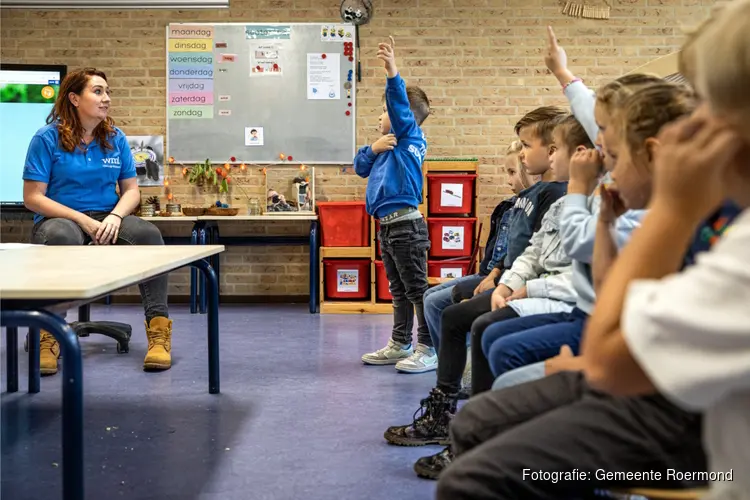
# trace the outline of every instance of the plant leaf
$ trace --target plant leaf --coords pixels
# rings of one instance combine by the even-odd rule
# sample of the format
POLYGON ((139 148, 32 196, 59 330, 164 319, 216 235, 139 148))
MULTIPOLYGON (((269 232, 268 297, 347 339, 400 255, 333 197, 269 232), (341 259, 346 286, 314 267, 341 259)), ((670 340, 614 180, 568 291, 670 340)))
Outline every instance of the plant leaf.
POLYGON ((219 193, 227 193, 228 191, 228 184, 226 179, 223 179, 220 185, 219 193))

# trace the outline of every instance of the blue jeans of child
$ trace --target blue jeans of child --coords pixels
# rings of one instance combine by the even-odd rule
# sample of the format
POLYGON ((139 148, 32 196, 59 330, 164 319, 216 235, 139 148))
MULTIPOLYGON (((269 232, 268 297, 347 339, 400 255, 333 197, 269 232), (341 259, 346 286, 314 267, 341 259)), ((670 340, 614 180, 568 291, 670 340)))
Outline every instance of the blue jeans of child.
POLYGON ((474 274, 458 278, 431 288, 426 291, 423 298, 425 319, 427 324, 434 348, 439 352, 439 346, 441 327, 441 321, 442 311, 447 307, 452 304, 452 291, 455 286, 460 283, 477 283, 473 286, 477 286, 486 276, 479 274, 474 274))
POLYGON ((574 353, 578 354, 580 340, 588 315, 580 309, 575 308, 569 313, 542 314, 507 320, 487 327, 482 338, 482 350, 487 358, 493 375, 497 377, 513 369, 549 359, 557 355, 562 345, 568 345, 574 353))

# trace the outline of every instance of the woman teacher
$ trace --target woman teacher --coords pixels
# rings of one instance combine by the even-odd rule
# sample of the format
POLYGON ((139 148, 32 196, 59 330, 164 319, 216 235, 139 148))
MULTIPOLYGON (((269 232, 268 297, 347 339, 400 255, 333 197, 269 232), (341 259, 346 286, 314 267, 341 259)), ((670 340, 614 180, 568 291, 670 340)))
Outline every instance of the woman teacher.
MULTIPOLYGON (((73 71, 65 77, 46 125, 35 134, 29 146, 23 174, 25 206, 35 213, 31 243, 50 245, 164 245, 159 228, 131 214, 141 204, 133 157, 125 135, 108 115, 111 103, 110 90, 105 73, 92 68, 73 71)), ((145 313, 148 348, 144 363, 145 370, 165 370, 171 367, 171 337, 172 321, 168 319, 168 277, 164 275, 139 285, 145 313)), ((51 333, 41 331, 40 366, 42 375, 56 374, 60 348, 51 333)))

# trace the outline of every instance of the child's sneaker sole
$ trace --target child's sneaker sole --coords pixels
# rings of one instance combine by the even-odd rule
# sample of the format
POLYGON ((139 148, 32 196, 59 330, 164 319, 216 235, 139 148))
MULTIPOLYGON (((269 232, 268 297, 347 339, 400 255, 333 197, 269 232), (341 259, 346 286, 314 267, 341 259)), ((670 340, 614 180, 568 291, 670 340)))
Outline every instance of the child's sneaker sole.
POLYGON ((403 366, 405 365, 398 366, 398 362, 396 368, 399 372, 416 374, 417 373, 423 373, 431 371, 435 371, 437 368, 437 363, 432 365, 419 367, 415 366, 403 366))
POLYGON ((403 359, 405 359, 409 356, 403 358, 381 359, 368 359, 364 357, 361 358, 364 364, 373 365, 394 365, 403 359))

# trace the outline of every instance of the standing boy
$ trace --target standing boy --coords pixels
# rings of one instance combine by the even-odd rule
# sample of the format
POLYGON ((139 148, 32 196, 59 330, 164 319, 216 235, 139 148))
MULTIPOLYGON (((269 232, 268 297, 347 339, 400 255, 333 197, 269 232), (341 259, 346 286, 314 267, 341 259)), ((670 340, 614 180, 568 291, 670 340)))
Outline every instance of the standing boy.
POLYGON ((430 244, 425 220, 417 208, 422 201, 423 178, 422 165, 427 149, 426 140, 420 126, 430 113, 429 99, 419 87, 407 87, 397 71, 392 37, 389 43, 380 43, 377 57, 384 62, 387 78, 383 112, 379 118, 379 131, 384 135, 373 144, 360 149, 354 160, 355 171, 360 177, 369 178, 366 193, 367 213, 379 219, 381 252, 393 300, 394 323, 392 337, 384 348, 362 356, 363 363, 376 365, 395 364, 397 369, 401 366, 412 370, 426 371, 435 367, 437 358, 424 317, 423 294, 428 289, 427 272, 427 254, 430 244), (418 320, 418 342, 416 349, 412 348, 412 330, 414 310, 418 320))

